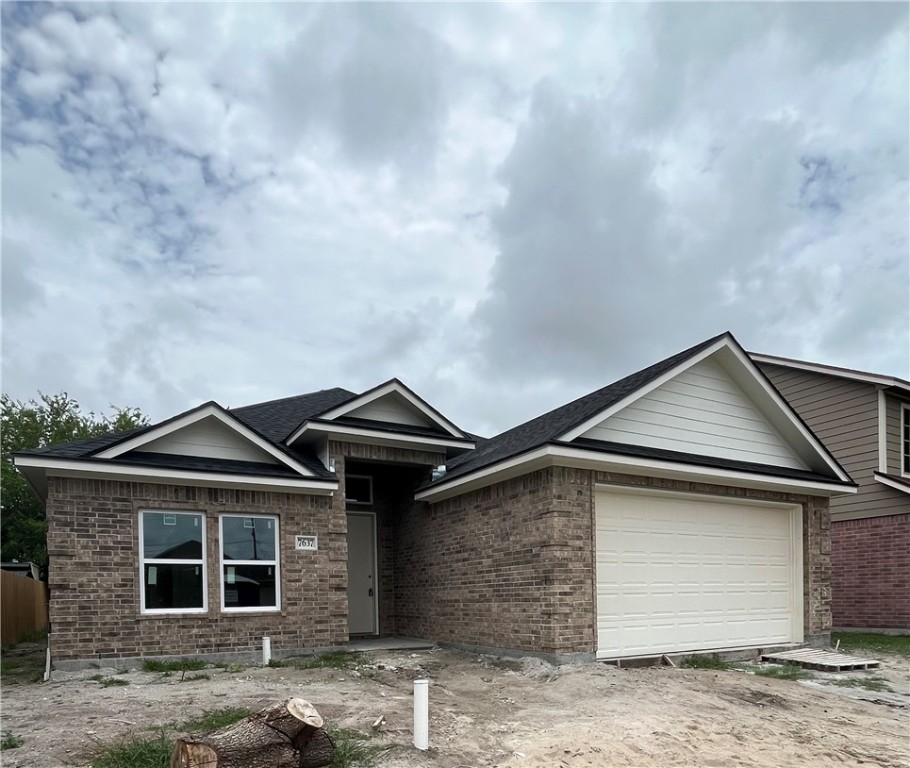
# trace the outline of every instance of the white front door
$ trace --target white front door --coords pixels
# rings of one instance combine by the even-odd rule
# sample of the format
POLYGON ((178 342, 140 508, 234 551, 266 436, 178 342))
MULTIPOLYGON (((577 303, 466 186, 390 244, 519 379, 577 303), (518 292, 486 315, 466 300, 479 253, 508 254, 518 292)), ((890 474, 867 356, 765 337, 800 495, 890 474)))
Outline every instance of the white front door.
POLYGON ((348 622, 350 635, 378 634, 377 607, 377 593, 378 589, 376 574, 375 513, 348 513, 347 515, 348 531, 347 535, 348 549, 347 569, 348 573, 348 622))

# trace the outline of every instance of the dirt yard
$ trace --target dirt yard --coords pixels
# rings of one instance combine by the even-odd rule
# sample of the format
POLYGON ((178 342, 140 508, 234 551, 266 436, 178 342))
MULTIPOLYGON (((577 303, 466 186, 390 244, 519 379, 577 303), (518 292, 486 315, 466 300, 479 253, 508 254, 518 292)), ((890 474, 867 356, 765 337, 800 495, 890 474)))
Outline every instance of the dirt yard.
POLYGON ((182 722, 207 710, 235 707, 257 709, 292 695, 311 701, 331 724, 370 733, 372 723, 382 714, 386 721, 373 741, 394 745, 377 763, 384 768, 501 766, 511 768, 603 766, 839 766, 868 765, 892 768, 910 766, 910 672, 906 658, 883 656, 884 668, 870 673, 819 673, 809 682, 761 677, 739 669, 617 668, 600 664, 554 667, 535 659, 501 660, 434 648, 430 651, 365 653, 348 669, 245 668, 237 671, 209 668, 201 672, 210 679, 180 680, 181 674, 95 670, 77 673, 55 672, 49 683, 4 683, 2 691, 2 730, 23 740, 23 746, 2 752, 2 766, 40 768, 89 765, 92 747, 145 733, 155 726, 182 722), (420 754, 410 746, 412 679, 430 678, 430 752, 420 754), (103 679, 128 682, 104 688, 103 679), (829 683, 860 680, 843 688, 829 683))

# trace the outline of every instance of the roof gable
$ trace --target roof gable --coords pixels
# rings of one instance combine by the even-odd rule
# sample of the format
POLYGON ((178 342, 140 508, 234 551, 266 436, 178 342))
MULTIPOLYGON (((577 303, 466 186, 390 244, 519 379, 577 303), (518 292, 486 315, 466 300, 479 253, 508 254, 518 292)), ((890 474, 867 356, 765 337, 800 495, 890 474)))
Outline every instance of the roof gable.
POLYGON ((745 392, 714 357, 707 357, 583 432, 579 438, 655 448, 717 458, 750 462, 807 471, 810 467, 745 392))
POLYGON ((134 436, 130 437, 94 454, 94 459, 115 459, 135 451, 150 453, 178 455, 285 465, 304 477, 314 477, 314 472, 283 449, 273 444, 216 403, 210 402, 172 418, 134 436))
MULTIPOLYGON (((377 426, 387 430, 389 424, 435 430, 444 436, 458 440, 470 439, 461 430, 396 378, 354 397, 346 401, 313 416, 321 423, 353 419, 361 423, 375 422, 377 426)), ((286 444, 291 445, 312 426, 306 420, 287 437, 286 444)))

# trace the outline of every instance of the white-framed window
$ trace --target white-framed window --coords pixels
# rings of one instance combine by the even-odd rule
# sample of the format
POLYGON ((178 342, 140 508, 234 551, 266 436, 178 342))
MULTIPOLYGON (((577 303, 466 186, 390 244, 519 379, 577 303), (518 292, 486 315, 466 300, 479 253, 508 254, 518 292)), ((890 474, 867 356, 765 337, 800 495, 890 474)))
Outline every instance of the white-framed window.
POLYGON ((224 612, 247 612, 280 609, 280 579, 278 517, 271 516, 234 514, 224 514, 220 518, 221 606, 224 612))
POLYGON ((904 476, 910 476, 910 404, 901 404, 901 411, 901 471, 904 476))
POLYGON ((345 475, 345 499, 347 503, 358 504, 372 504, 373 500, 373 488, 372 477, 367 475, 354 475, 345 475))
POLYGON ((194 613, 207 611, 207 586, 205 552, 205 514, 164 510, 140 510, 139 515, 141 613, 194 613))

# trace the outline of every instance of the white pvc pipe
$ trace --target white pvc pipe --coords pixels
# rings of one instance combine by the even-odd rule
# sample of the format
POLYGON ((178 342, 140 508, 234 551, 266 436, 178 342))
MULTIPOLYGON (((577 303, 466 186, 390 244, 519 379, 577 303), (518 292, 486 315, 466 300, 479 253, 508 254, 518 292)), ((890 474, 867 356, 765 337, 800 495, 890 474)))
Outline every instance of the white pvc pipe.
POLYGON ((271 638, 266 636, 262 637, 262 665, 267 666, 271 660, 271 638))
POLYGON ((420 750, 427 750, 429 746, 428 735, 428 679, 421 679, 419 680, 414 680, 414 746, 420 750))

